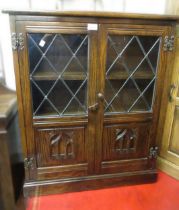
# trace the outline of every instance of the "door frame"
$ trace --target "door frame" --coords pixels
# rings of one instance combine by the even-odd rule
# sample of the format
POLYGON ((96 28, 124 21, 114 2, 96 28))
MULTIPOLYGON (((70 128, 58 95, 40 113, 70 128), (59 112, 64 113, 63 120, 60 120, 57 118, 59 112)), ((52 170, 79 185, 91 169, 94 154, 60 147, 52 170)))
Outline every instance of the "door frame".
POLYGON ((153 105, 153 109, 152 113, 120 114, 115 116, 115 114, 113 115, 104 116, 104 108, 102 102, 100 105, 97 116, 96 125, 98 132, 96 132, 95 151, 95 173, 100 174, 101 170, 102 158, 102 136, 103 129, 105 124, 118 124, 128 122, 142 122, 147 120, 151 121, 150 138, 148 147, 148 151, 150 147, 156 146, 156 136, 157 126, 159 118, 159 113, 161 104, 162 94, 162 88, 165 75, 168 66, 167 62, 167 58, 170 52, 163 51, 163 43, 164 37, 173 33, 173 26, 168 26, 158 25, 160 26, 152 25, 126 24, 122 23, 116 24, 106 24, 104 23, 100 25, 98 33, 99 53, 100 57, 99 62, 99 67, 98 76, 101 80, 98 83, 97 89, 97 93, 101 93, 104 94, 105 79, 105 75, 107 51, 107 34, 112 33, 122 35, 141 35, 161 36, 160 53, 156 83, 155 92, 156 92, 155 96, 155 100, 153 105), (100 129, 102 132, 99 132, 100 129))
POLYGON ((22 101, 24 112, 21 109, 20 111, 23 117, 25 126, 26 134, 26 139, 24 139, 24 150, 26 150, 25 157, 23 158, 33 158, 33 168, 25 168, 26 174, 26 181, 32 180, 36 180, 38 177, 38 168, 36 160, 36 153, 34 131, 35 128, 40 128, 48 127, 48 128, 69 126, 84 126, 86 130, 86 145, 88 168, 88 174, 92 173, 94 169, 94 154, 95 116, 93 112, 88 112, 87 117, 83 116, 75 117, 68 117, 60 118, 56 117, 49 118, 51 117, 33 119, 32 106, 32 100, 30 88, 29 69, 29 64, 27 38, 26 34, 31 32, 38 33, 66 33, 70 34, 81 33, 87 34, 89 36, 88 47, 88 55, 89 59, 88 68, 88 99, 88 107, 94 104, 96 100, 96 86, 97 50, 96 46, 97 46, 96 31, 87 30, 87 23, 82 23, 74 22, 76 23, 62 22, 52 22, 30 21, 16 21, 16 32, 23 34, 24 47, 22 50, 18 50, 19 62, 19 74, 21 85, 22 101))

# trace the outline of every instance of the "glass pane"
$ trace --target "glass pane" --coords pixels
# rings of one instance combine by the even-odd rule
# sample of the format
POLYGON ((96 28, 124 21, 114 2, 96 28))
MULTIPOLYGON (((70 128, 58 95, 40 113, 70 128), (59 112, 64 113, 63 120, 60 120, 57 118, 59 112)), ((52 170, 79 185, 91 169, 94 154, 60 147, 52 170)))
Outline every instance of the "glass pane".
POLYGON ((150 36, 130 36, 108 35, 107 55, 106 66, 106 72, 105 95, 105 112, 108 113, 141 112, 151 111, 153 102, 157 69, 160 41, 160 37, 150 36))
POLYGON ((87 57, 88 59, 88 36, 81 34, 76 35, 66 34, 51 34, 33 33, 29 33, 28 38, 29 56, 30 70, 31 90, 33 102, 33 112, 34 116, 49 116, 53 115, 57 116, 72 115, 82 115, 87 114, 87 92, 88 70, 87 57))

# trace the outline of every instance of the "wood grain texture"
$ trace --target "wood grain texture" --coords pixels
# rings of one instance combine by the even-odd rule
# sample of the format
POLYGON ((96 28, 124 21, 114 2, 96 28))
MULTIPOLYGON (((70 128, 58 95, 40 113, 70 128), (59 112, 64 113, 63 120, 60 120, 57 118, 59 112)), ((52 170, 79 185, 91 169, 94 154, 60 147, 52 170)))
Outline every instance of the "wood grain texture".
POLYGON ((17 100, 15 92, 8 89, 4 86, 0 84, 0 116, 0 129, 5 128, 7 127, 10 121, 14 116, 17 112, 17 100))
POLYGON ((16 177, 18 175, 12 172, 19 172, 19 170, 13 170, 15 165, 15 160, 13 163, 12 158, 12 157, 10 152, 12 148, 9 147, 12 146, 16 146, 16 139, 14 135, 14 131, 10 130, 10 128, 13 124, 15 118, 17 114, 17 108, 16 99, 17 101, 16 95, 14 91, 8 89, 7 87, 0 85, 0 209, 3 210, 16 209, 16 197, 15 193, 17 193, 17 189, 14 187, 19 187, 19 188, 23 187, 20 182, 22 181, 23 177, 19 178, 18 183, 16 182, 15 184, 15 179, 16 177), (10 145, 11 141, 13 144, 10 145), (17 186, 20 184, 21 186, 17 186))
MULTIPOLYGON (((14 69, 16 81, 16 90, 17 98, 18 104, 17 102, 18 107, 19 123, 21 138, 21 144, 23 148, 23 155, 26 156, 27 156, 26 136, 26 132, 24 118, 24 112, 22 90, 22 85, 20 70, 19 62, 18 57, 18 53, 17 51, 13 51, 13 57, 14 69)), ((10 16, 10 29, 12 33, 16 31, 16 23, 15 16, 10 16)))
MULTIPOLYGON (((107 47, 105 37, 106 39, 106 33, 104 27, 104 25, 100 24, 99 27, 99 31, 97 36, 97 40, 98 46, 97 44, 98 50, 98 54, 100 55, 97 61, 98 66, 96 67, 100 70, 95 71, 97 72, 97 78, 101 78, 99 79, 98 80, 96 90, 96 98, 98 93, 102 94, 104 96, 105 75, 105 69, 106 51, 107 47)), ((104 120, 104 101, 101 101, 97 99, 97 100, 99 104, 99 108, 96 114, 96 120, 95 125, 96 129, 95 138, 95 151, 94 155, 95 159, 94 166, 95 167, 94 172, 98 174, 100 173, 100 166, 102 159, 102 147, 101 143, 103 126, 104 120)))
POLYGON ((165 98, 165 111, 166 109, 165 119, 163 116, 163 123, 161 122, 163 126, 163 134, 161 135, 159 131, 159 133, 161 136, 162 141, 160 143, 161 150, 160 151, 158 163, 158 167, 162 170, 174 177, 175 177, 179 176, 179 160, 178 139, 178 134, 177 136, 178 128, 178 104, 179 106, 178 100, 177 93, 179 85, 179 76, 178 72, 179 62, 178 58, 179 44, 178 29, 178 25, 177 28, 177 32, 176 45, 175 56, 174 65, 172 69, 171 68, 170 79, 168 82, 166 93, 168 93, 165 98), (173 98, 170 102, 169 98, 169 94, 171 86, 172 85, 176 86, 175 87, 172 93, 172 98, 173 98))
POLYGON ((101 173, 104 174, 114 173, 129 172, 140 171, 149 169, 148 158, 137 158, 135 159, 131 159, 119 160, 107 161, 103 161, 101 164, 101 173))
POLYGON ((103 152, 103 161, 118 160, 124 159, 123 160, 140 158, 147 157, 148 155, 148 151, 147 147, 149 139, 150 125, 150 123, 134 124, 133 124, 127 123, 129 124, 125 124, 105 126, 103 132, 103 140, 102 144, 103 152), (117 139, 118 137, 116 132, 119 130, 126 131, 125 135, 124 133, 124 138, 117 139))
POLYGON ((0 186, 0 190, 1 202, 0 206, 2 210, 13 209, 15 208, 15 202, 13 185, 12 180, 11 171, 10 160, 7 142, 8 136, 7 131, 5 130, 0 130, 0 169, 0 179, 1 181, 0 186), (8 187, 7 185, 8 182, 8 187))
MULTIPOLYGON (((17 52, 18 50, 19 73, 18 78, 21 85, 20 86, 21 90, 17 91, 21 93, 21 98, 20 102, 23 106, 19 112, 20 114, 21 112, 24 123, 25 129, 24 127, 25 132, 28 132, 28 136, 26 133, 25 144, 25 157, 23 158, 28 158, 32 157, 33 159, 35 152, 35 145, 33 141, 34 141, 34 133, 32 121, 32 110, 31 103, 28 103, 31 101, 30 90, 29 70, 28 49, 27 45, 24 45, 24 49, 22 50, 18 49, 17 52)), ((22 33, 24 38, 24 43, 28 42, 27 41, 27 36, 26 38, 24 23, 22 22, 16 25, 16 32, 18 33, 22 33)), ((27 167, 25 171, 27 175, 25 177, 28 181, 31 177, 35 177, 35 169, 34 169, 28 172, 27 167)))
POLYGON ((136 184, 149 183, 156 182, 157 178, 157 171, 155 170, 145 170, 147 171, 142 171, 127 173, 118 173, 106 175, 90 176, 82 177, 78 179, 75 178, 70 180, 68 179, 54 180, 43 182, 36 182, 26 183, 24 186, 24 191, 25 197, 27 197, 37 195, 42 195, 53 194, 69 192, 77 191, 81 191, 95 189, 100 189, 110 187, 115 187, 123 185, 131 185, 136 184))
MULTIPOLYGON (((98 66, 97 62, 98 56, 98 51, 96 47, 98 45, 96 37, 97 37, 97 31, 89 31, 90 40, 89 45, 89 58, 88 56, 89 62, 89 74, 88 93, 88 109, 91 105, 92 106, 97 103, 97 94, 96 90, 97 86, 97 78, 98 80, 97 73, 98 66)), ((96 112, 89 109, 88 110, 88 117, 87 136, 87 147, 86 147, 88 163, 88 172, 89 174, 93 174, 94 172, 94 165, 95 157, 94 153, 95 149, 95 136, 97 131, 96 123, 96 112)))
MULTIPOLYGON (((32 105, 31 100, 32 102, 30 85, 29 74, 29 68, 28 68, 30 64, 29 61, 28 45, 25 45, 23 50, 19 52, 21 77, 22 88, 25 90, 23 93, 24 109, 28 111, 25 113, 24 111, 24 116, 26 127, 27 130, 30 131, 28 136, 27 137, 27 144, 28 152, 27 157, 33 157, 36 153, 34 141, 33 116, 32 111, 32 105), (23 70, 26 69, 26 71, 23 70)), ((66 33, 67 31, 71 34, 75 33, 79 34, 84 33, 86 32, 86 28, 84 28, 84 24, 76 24, 75 28, 75 24, 67 24, 65 27, 64 24, 59 23, 59 25, 64 27, 55 30, 55 32, 62 33, 66 33)), ((18 25, 17 31, 21 31, 23 33, 24 37, 24 42, 27 43, 27 39, 26 35, 27 31, 28 33, 33 32, 33 28, 37 29, 36 30, 36 34, 38 32, 47 32, 40 28, 41 23, 36 24, 34 21, 31 26, 28 24, 23 22, 19 22, 18 25), (38 24, 39 28, 35 26, 38 24)), ((37 175, 37 169, 36 162, 34 162, 34 167, 32 171, 28 171, 30 172, 29 177, 29 179, 34 179, 37 175)), ((76 118, 72 118, 76 123, 77 119, 76 118)), ((68 119, 68 122, 73 120, 68 119)), ((45 119, 48 121, 48 118, 45 119)))
POLYGON ((85 129, 83 128, 75 128, 71 127, 73 128, 59 129, 61 128, 45 129, 38 129, 35 133, 35 138, 37 155, 38 159, 37 161, 38 167, 58 166, 61 165, 80 163, 86 162, 85 153, 86 155, 85 148, 85 129))
MULTIPOLYGON (((162 60, 166 60, 167 64, 163 70, 165 73, 165 77, 163 74, 163 79, 165 86, 164 85, 163 90, 161 93, 161 99, 162 103, 161 107, 160 114, 158 122, 157 133, 157 145, 161 146, 163 131, 164 127, 164 123, 166 116, 168 100, 168 92, 170 87, 171 81, 172 76, 174 67, 174 60, 177 59, 176 55, 177 37, 175 40, 175 45, 174 52, 172 53, 164 53, 163 57, 162 55, 162 60)), ((168 32, 174 34, 176 33, 176 28, 174 27, 171 32, 171 30, 168 32)), ((161 86, 163 85, 161 84, 160 84, 161 86)))
POLYGON ((86 17, 99 17, 118 18, 139 19, 145 19, 164 20, 177 20, 179 19, 178 15, 154 14, 148 14, 130 13, 111 12, 85 11, 42 11, 22 10, 3 10, 4 13, 7 13, 13 15, 29 15, 34 16, 32 15, 47 16, 63 16, 86 17))

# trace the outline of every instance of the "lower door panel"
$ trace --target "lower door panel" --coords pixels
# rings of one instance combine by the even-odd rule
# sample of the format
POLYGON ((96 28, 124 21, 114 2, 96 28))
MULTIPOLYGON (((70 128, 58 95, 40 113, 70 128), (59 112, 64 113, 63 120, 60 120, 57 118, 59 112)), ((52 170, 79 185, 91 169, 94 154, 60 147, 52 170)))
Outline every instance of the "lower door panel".
POLYGON ((102 144, 102 156, 101 169, 101 173, 112 173, 129 172, 133 171, 146 170, 148 167, 148 157, 150 133, 150 123, 131 123, 127 124, 104 125, 102 144))
POLYGON ((83 176, 87 174, 88 165, 86 155, 86 145, 85 141, 86 137, 85 132, 85 127, 71 127, 67 128, 45 128, 35 130, 36 157, 37 165, 37 176, 39 180, 48 179, 54 179, 59 178, 70 177, 83 176))

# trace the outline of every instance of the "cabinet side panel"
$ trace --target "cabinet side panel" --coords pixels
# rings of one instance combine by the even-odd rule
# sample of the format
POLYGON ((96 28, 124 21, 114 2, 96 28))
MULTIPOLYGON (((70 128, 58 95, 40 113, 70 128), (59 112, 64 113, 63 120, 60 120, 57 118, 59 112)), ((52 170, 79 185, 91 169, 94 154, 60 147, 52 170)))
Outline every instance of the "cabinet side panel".
MULTIPOLYGON (((24 109, 23 104, 22 87, 20 70, 19 61, 18 52, 17 50, 13 50, 13 57, 14 67, 16 83, 16 90, 18 106, 19 123, 21 135, 21 144, 22 142, 24 156, 26 157, 27 153, 26 136, 26 132, 24 118, 24 109)), ((16 32, 16 25, 19 23, 16 23, 15 16, 10 16, 10 27, 11 33, 16 32)))

